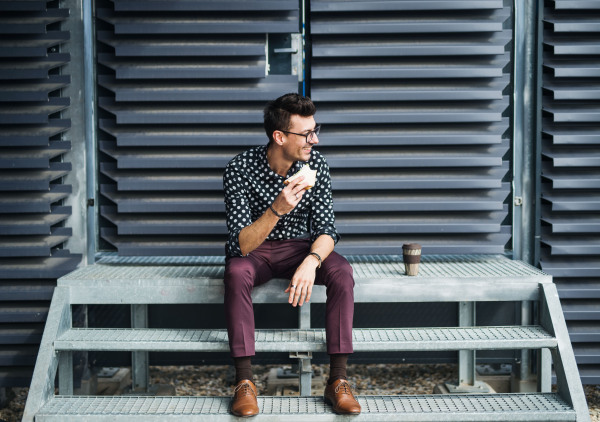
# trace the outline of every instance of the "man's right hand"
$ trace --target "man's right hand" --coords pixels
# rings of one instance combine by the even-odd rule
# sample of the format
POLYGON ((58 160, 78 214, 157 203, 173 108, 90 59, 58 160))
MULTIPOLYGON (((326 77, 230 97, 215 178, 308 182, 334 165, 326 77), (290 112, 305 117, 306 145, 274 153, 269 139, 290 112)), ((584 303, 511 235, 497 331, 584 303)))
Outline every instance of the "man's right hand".
MULTIPOLYGON (((240 231, 239 238, 240 249, 244 257, 251 252, 264 241, 277 223, 278 219, 268 208, 260 219, 257 220, 250 225, 245 227, 240 231)), ((304 177, 300 176, 282 189, 271 206, 278 214, 283 215, 289 213, 295 208, 302 198, 308 183, 304 181, 304 177)))
POLYGON ((304 176, 300 176, 293 180, 286 186, 282 190, 273 202, 272 207, 281 215, 291 212, 297 205, 306 191, 308 184, 305 180, 304 176))

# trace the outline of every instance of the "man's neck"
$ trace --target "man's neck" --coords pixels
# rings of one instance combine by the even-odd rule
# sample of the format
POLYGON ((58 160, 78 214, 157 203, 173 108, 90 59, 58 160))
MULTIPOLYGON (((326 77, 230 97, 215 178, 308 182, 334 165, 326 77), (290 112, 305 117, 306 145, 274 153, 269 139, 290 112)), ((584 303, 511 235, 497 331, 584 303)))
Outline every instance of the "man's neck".
POLYGON ((293 163, 283 157, 282 150, 276 145, 270 144, 267 148, 267 160, 270 168, 276 173, 283 177, 286 177, 289 170, 293 164, 293 163))

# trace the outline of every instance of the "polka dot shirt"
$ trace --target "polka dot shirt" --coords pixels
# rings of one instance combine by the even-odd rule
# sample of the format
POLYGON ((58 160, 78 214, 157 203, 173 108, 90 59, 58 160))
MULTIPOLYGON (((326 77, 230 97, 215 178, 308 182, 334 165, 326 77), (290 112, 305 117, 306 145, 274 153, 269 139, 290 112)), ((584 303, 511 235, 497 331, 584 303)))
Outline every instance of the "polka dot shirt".
MULTIPOLYGON (((285 178, 277 174, 269 167, 266 154, 267 149, 266 145, 252 148, 234 157, 227 166, 223 178, 227 225, 229 234, 226 246, 227 256, 242 256, 239 241, 239 233, 245 227, 251 224, 266 212, 284 186, 283 181, 298 171, 306 162, 295 162, 285 178)), ((267 238, 267 240, 282 240, 308 236, 313 241, 323 234, 330 235, 337 244, 339 235, 335 227, 329 168, 324 157, 318 151, 312 150, 308 163, 311 169, 317 170, 316 185, 305 193, 299 203, 292 211, 281 218, 267 238)))

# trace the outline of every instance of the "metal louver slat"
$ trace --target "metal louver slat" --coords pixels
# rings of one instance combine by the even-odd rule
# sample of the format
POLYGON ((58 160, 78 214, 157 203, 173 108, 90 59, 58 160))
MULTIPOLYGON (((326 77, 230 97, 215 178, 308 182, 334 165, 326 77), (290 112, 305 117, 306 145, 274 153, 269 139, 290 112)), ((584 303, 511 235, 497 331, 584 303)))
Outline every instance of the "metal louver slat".
POLYGON ((508 97, 512 7, 507 1, 449 2, 427 1, 339 1, 311 0, 310 5, 310 34, 311 40, 310 95, 317 103, 317 122, 324 124, 319 144, 331 168, 337 224, 343 239, 336 248, 345 253, 398 253, 403 242, 418 241, 430 253, 503 253, 510 238, 510 227, 505 221, 508 214, 507 198, 510 192, 508 181, 509 165, 505 158, 510 150, 508 113, 510 105, 508 97))
POLYGON ((254 1, 130 1, 97 1, 97 38, 100 172, 101 176, 101 237, 104 241, 103 249, 117 248, 119 255, 222 255, 226 231, 222 190, 222 175, 227 161, 247 147, 267 142, 261 122, 265 102, 287 92, 298 92, 298 75, 271 68, 273 43, 300 31, 299 2, 266 0, 254 1))
POLYGON ((71 208, 60 205, 72 192, 71 186, 63 184, 61 178, 71 171, 71 164, 63 162, 63 155, 71 150, 70 142, 61 141, 61 135, 70 128, 70 121, 60 117, 60 113, 68 107, 71 101, 61 95, 61 90, 70 84, 70 77, 61 72, 70 59, 69 55, 58 51, 69 38, 69 33, 58 29, 69 16, 69 10, 61 9, 46 1, 6 1, 0 3, 0 192, 0 316, 0 387, 29 385, 30 377, 56 279, 75 268, 81 257, 63 249, 63 245, 72 235, 72 229, 64 226, 64 222, 71 214, 71 208))
POLYGON ((597 45, 600 34, 600 7, 597 2, 575 2, 557 0, 544 2, 543 18, 544 28, 542 135, 541 244, 541 265, 543 270, 553 275, 557 284, 581 376, 582 382, 596 384, 600 382, 600 349, 598 341, 600 330, 600 221, 598 217, 600 208, 600 131, 597 123, 600 119, 600 50, 597 45))

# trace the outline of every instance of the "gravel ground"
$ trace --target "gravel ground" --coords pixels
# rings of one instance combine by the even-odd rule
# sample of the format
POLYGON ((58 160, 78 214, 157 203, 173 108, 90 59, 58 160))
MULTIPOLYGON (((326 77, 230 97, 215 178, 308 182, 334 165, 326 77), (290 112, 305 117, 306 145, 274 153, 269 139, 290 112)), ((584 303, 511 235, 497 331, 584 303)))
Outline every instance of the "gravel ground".
MULTIPOLYGON (((437 364, 425 365, 403 364, 372 364, 370 365, 349 365, 348 372, 349 380, 359 395, 414 394, 429 394, 437 384, 454 380, 455 366, 437 364), (403 384, 397 380, 406 380, 403 384)), ((153 384, 165 384, 173 386, 176 395, 181 396, 197 395, 202 396, 229 396, 232 392, 233 371, 230 366, 169 366, 165 367, 151 367, 150 371, 153 384)), ((28 390, 27 388, 18 388, 11 391, 14 396, 0 412, 0 422, 19 422, 21 418, 28 390)), ((600 385, 587 385, 585 389, 592 422, 600 422, 600 385)), ((255 365, 254 372, 259 394, 267 395, 267 382, 270 370, 280 366, 263 366, 255 365)), ((323 379, 327 379, 328 365, 313 366, 316 375, 321 375, 323 379)), ((313 395, 321 395, 323 390, 317 386, 313 386, 313 395)), ((289 395, 298 394, 293 389, 287 388, 282 392, 289 395)))

